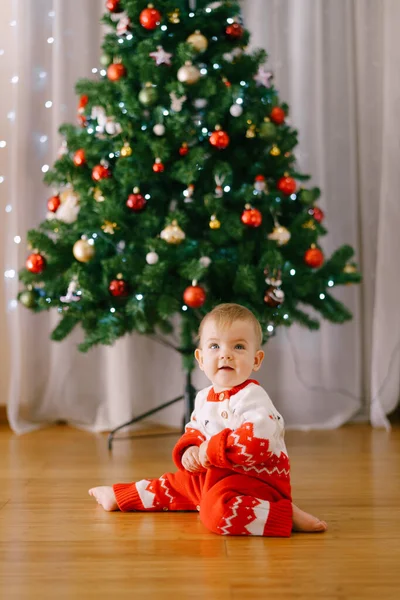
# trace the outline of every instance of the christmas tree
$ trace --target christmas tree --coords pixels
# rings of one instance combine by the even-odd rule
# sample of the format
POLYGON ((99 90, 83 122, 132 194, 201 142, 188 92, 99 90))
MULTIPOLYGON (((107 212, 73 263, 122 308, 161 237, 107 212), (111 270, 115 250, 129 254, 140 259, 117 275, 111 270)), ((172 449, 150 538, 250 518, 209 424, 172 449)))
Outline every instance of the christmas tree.
POLYGON ((99 79, 78 81, 76 88, 79 99, 77 125, 65 124, 59 129, 64 138, 58 158, 44 179, 55 190, 47 203, 47 219, 27 234, 31 252, 19 277, 25 286, 18 299, 34 312, 56 308, 61 317, 51 339, 62 340, 80 323, 85 337, 79 348, 84 352, 96 344, 110 344, 128 332, 168 334, 180 329, 180 348, 189 370, 198 324, 203 315, 220 302, 237 302, 251 309, 261 322, 266 341, 280 325, 289 326, 295 322, 317 330, 316 312, 338 324, 352 317, 348 310, 331 295, 331 287, 361 280, 348 245, 340 248, 326 259, 317 241, 325 234, 322 210, 316 205, 321 190, 304 185, 310 177, 297 171, 294 153, 298 135, 288 122, 288 106, 280 100, 270 72, 265 68, 266 54, 263 50, 248 52, 249 33, 242 24, 239 3, 233 0, 155 0, 154 7, 145 0, 107 0, 104 21, 111 28, 104 40, 99 79), (305 305, 312 307, 312 316, 303 310, 305 305))

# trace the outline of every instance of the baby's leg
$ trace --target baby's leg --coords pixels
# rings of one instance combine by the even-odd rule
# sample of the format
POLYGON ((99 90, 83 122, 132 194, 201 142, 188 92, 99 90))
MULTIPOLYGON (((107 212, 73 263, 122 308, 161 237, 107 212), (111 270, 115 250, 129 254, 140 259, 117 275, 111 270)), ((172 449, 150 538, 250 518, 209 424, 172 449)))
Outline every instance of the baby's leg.
POLYGON ((138 511, 148 511, 152 512, 163 511, 196 510, 198 495, 193 484, 194 476, 187 472, 180 472, 174 473, 168 473, 157 479, 145 479, 137 482, 116 484, 111 487, 100 487, 89 489, 89 494, 95 497, 105 510, 138 511))
POLYGON ((322 521, 316 517, 315 517, 310 514, 303 511, 299 508, 296 505, 292 504, 293 512, 293 531, 302 532, 317 532, 315 533, 323 532, 327 530, 327 525, 325 521, 322 521))
POLYGON ((88 493, 95 498, 98 503, 107 511, 113 511, 118 510, 118 506, 114 492, 113 488, 110 486, 103 486, 99 487, 91 488, 88 493))
POLYGON ((282 498, 276 492, 266 484, 255 482, 246 476, 238 475, 233 475, 225 478, 217 483, 203 495, 201 503, 200 517, 205 526, 213 532, 224 535, 247 535, 277 537, 290 537, 292 529, 292 504, 290 500, 282 498))

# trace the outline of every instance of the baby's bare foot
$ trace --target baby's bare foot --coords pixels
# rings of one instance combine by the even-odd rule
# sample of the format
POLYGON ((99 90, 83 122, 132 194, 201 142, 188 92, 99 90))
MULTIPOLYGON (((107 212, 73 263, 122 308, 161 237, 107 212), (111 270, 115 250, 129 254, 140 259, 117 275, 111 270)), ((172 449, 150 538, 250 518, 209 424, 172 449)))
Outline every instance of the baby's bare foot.
POLYGON ((107 511, 113 511, 118 510, 118 505, 116 501, 115 495, 112 487, 108 486, 101 486, 99 487, 91 488, 88 493, 95 498, 98 503, 107 511))
POLYGON ((292 504, 293 510, 293 526, 292 530, 299 532, 325 532, 327 529, 327 525, 325 521, 322 521, 316 517, 315 517, 310 514, 303 511, 299 508, 296 505, 292 504))

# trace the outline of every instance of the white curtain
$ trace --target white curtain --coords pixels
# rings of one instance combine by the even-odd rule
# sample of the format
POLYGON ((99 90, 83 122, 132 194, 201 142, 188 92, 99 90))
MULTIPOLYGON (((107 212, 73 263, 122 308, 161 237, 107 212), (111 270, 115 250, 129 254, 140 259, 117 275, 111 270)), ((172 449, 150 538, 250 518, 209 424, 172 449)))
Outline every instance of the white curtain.
MULTIPOLYGON (((400 286, 397 258, 400 249, 398 200, 399 80, 396 74, 400 49, 396 26, 400 21, 400 2, 391 0, 248 0, 243 2, 245 24, 252 32, 252 46, 264 46, 269 54, 269 66, 282 99, 290 104, 292 125, 299 129, 298 164, 323 191, 321 202, 329 232, 322 244, 328 255, 343 242, 353 245, 364 275, 363 286, 347 286, 334 292, 354 313, 354 320, 340 327, 325 322, 317 334, 297 327, 281 331, 266 345, 266 365, 259 379, 283 414, 288 428, 333 428, 353 419, 370 419, 375 426, 388 426, 386 415, 395 407, 399 397, 399 334, 400 314, 396 307, 400 286)), ((57 321, 57 313, 34 315, 14 302, 19 285, 13 272, 22 266, 28 252, 25 241, 27 229, 34 228, 46 215, 46 201, 52 192, 42 184, 42 165, 54 163, 60 143, 57 128, 61 123, 75 121, 77 100, 73 90, 77 78, 91 75, 92 67, 98 67, 103 30, 98 20, 104 9, 104 0, 5 0, 10 17, 0 23, 2 91, 0 122, 6 132, 8 166, 4 182, 0 185, 4 226, 3 244, 8 334, 3 333, 2 352, 11 363, 8 414, 12 428, 19 433, 59 420, 94 431, 107 430, 182 393, 184 381, 179 355, 149 338, 135 335, 121 339, 112 347, 97 347, 84 356, 75 349, 81 333, 75 332, 61 344, 49 341, 49 333, 57 321), (18 83, 9 81, 17 75, 18 83)), ((180 427, 184 404, 179 403, 152 418, 163 423, 180 427)), ((201 372, 193 375, 196 388, 207 384, 201 372)))

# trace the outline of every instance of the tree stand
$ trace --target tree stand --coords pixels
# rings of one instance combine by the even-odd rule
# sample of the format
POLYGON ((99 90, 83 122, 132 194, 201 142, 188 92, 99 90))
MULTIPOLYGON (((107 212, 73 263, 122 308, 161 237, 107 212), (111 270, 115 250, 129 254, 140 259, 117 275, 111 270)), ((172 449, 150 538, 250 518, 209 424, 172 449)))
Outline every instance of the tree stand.
MULTIPOLYGON (((184 414, 182 428, 184 430, 185 423, 189 422, 194 408, 194 402, 196 391, 191 382, 191 376, 192 370, 186 370, 186 382, 183 395, 179 396, 144 413, 123 424, 120 425, 110 432, 108 439, 108 448, 110 452, 112 449, 112 444, 115 434, 121 429, 127 427, 140 421, 170 406, 183 399, 184 401, 184 414)), ((155 435, 164 435, 162 434, 143 434, 145 435, 133 436, 130 437, 151 437, 155 435)))

